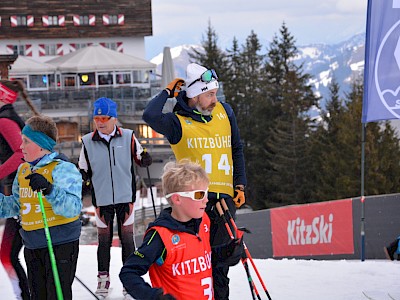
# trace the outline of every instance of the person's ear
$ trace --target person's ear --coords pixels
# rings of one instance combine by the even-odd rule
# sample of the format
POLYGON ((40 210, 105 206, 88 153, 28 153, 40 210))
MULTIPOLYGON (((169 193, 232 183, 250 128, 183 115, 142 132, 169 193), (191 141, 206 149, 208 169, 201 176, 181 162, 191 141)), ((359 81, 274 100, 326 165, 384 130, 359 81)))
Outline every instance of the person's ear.
POLYGON ((171 200, 174 205, 180 205, 181 201, 180 197, 178 196, 180 195, 174 194, 171 196, 171 200))

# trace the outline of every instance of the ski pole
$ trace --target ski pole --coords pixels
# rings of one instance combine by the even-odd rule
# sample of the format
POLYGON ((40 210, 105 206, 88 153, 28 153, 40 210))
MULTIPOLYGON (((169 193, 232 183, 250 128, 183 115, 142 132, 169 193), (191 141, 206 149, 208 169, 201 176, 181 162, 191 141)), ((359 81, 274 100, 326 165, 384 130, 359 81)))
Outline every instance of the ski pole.
POLYGON ((48 225, 42 197, 42 193, 43 192, 39 191, 37 193, 41 210, 42 214, 42 217, 44 225, 44 229, 47 242, 50 259, 54 278, 56 290, 57 298, 59 300, 64 300, 58 272, 54 253, 52 244, 51 237, 48 225))
MULTIPOLYGON (((269 300, 272 300, 266 287, 258 270, 247 247, 244 241, 243 242, 244 248, 246 255, 249 259, 253 267, 254 271, 255 271, 260 282, 269 300)), ((221 203, 224 209, 224 210, 227 214, 231 223, 235 230, 236 232, 238 229, 238 227, 237 227, 232 215, 230 212, 228 207, 224 199, 221 199, 221 203)))
POLYGON ((266 287, 258 270, 247 247, 245 243, 243 243, 246 255, 249 259, 253 267, 254 271, 255 271, 260 282, 269 300, 272 300, 266 287))
POLYGON ((216 206, 217 210, 221 218, 223 219, 224 223, 224 224, 231 239, 233 240, 234 238, 232 231, 226 219, 222 209, 221 206, 222 205, 218 202, 217 201, 216 206))
POLYGON ((154 218, 156 218, 157 217, 156 212, 155 204, 152 188, 151 178, 150 175, 149 168, 147 165, 146 169, 147 167, 147 172, 150 188, 151 195, 153 208, 154 214, 154 218))
MULTIPOLYGON (((240 259, 244 267, 247 277, 249 285, 253 300, 255 300, 257 295, 257 300, 261 300, 260 296, 253 280, 249 269, 247 261, 247 257, 245 256, 246 257, 240 259)), ((232 241, 234 237, 230 227, 222 209, 221 205, 218 201, 215 206, 220 216, 223 220, 228 233, 232 241)), ((237 227, 235 231, 237 237, 237 227)))
POLYGON ((261 300, 258 291, 255 286, 255 284, 252 278, 247 261, 247 257, 245 255, 242 259, 241 257, 241 261, 244 267, 247 277, 249 285, 253 300, 256 300, 256 295, 258 300, 261 300))
POLYGON ((84 283, 76 276, 75 277, 79 283, 81 283, 89 293, 93 295, 96 299, 100 300, 101 299, 97 297, 84 283))

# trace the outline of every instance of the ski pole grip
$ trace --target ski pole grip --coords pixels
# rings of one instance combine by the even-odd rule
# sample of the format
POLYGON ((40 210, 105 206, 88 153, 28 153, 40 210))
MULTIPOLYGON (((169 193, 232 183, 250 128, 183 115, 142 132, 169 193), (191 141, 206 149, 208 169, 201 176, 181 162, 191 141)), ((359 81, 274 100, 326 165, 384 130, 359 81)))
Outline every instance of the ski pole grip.
POLYGON ((225 211, 229 211, 229 209, 224 199, 221 199, 221 203, 223 208, 225 211))
POLYGON ((224 215, 220 202, 217 202, 215 206, 216 206, 218 212, 221 217, 224 215))

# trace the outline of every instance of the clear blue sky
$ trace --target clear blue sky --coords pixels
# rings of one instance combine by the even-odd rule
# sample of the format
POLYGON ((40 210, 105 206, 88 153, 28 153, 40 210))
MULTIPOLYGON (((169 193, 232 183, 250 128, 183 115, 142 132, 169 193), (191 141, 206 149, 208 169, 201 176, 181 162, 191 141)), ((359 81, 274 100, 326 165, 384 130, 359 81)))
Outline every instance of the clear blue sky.
POLYGON ((153 37, 145 37, 146 43, 146 59, 150 59, 162 52, 164 46, 173 47, 184 44, 200 44, 206 32, 209 21, 217 33, 219 44, 222 49, 231 48, 233 37, 236 37, 241 45, 253 30, 257 35, 263 45, 267 46, 275 33, 276 34, 284 21, 297 41, 297 45, 307 45, 313 43, 319 43, 334 44, 345 40, 349 37, 365 31, 367 0, 216 0, 212 1, 208 0, 187 1, 183 0, 152 0, 153 28, 153 37))

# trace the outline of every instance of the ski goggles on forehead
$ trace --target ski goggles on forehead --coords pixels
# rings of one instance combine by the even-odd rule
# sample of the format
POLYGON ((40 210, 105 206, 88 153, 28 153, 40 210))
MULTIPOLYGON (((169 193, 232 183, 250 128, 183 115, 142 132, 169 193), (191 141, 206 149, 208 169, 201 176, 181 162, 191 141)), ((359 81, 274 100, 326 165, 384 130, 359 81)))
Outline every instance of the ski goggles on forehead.
POLYGON ((165 197, 168 198, 172 197, 172 195, 176 194, 184 197, 188 197, 192 199, 194 201, 200 201, 204 200, 208 193, 208 189, 206 190, 198 190, 182 192, 174 192, 166 195, 165 197))
POLYGON ((214 69, 211 69, 207 70, 197 79, 188 85, 189 88, 191 86, 198 81, 204 82, 207 83, 211 82, 213 78, 216 80, 218 80, 218 77, 215 70, 214 69))

